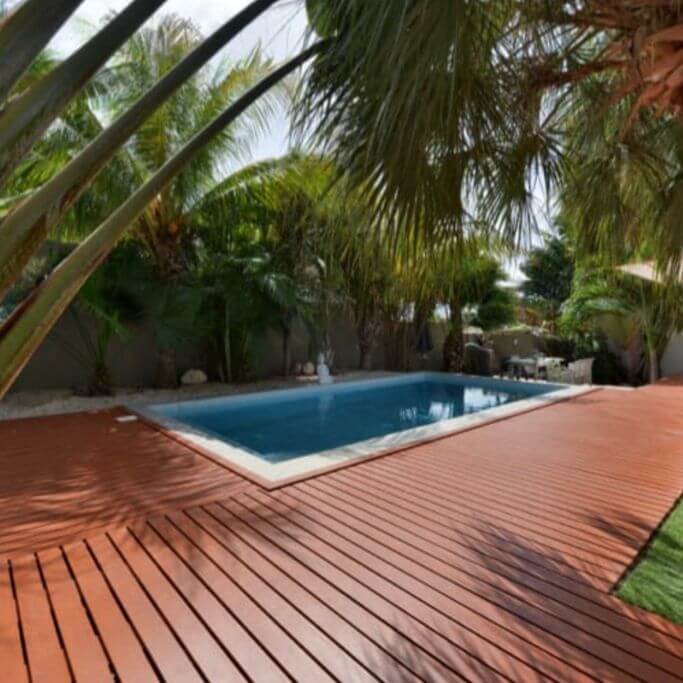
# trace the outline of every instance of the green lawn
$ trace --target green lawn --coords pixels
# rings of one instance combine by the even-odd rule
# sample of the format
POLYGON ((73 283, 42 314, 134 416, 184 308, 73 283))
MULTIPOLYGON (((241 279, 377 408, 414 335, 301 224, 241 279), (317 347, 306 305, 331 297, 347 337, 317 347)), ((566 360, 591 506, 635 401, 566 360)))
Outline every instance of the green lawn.
POLYGON ((623 600, 666 617, 675 622, 683 623, 683 501, 681 501, 658 533, 640 561, 618 588, 617 595, 623 600))

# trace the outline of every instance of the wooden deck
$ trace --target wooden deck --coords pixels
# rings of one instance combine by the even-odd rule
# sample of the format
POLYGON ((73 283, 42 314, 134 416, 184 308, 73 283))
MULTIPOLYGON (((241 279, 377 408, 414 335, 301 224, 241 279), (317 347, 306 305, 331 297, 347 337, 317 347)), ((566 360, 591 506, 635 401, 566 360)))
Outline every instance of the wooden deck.
POLYGON ((3 681, 328 681, 537 681, 644 681, 651 683, 683 680, 683 628, 619 602, 609 593, 683 491, 683 387, 672 385, 633 392, 603 391, 268 493, 139 423, 117 424, 114 413, 0 423, 0 645, 3 681))
POLYGON ((116 410, 87 414, 0 422, 0 558, 54 546, 87 535, 95 530, 122 524, 127 520, 232 495, 250 485, 243 478, 206 460, 139 422, 118 422, 117 418, 127 413, 116 410))

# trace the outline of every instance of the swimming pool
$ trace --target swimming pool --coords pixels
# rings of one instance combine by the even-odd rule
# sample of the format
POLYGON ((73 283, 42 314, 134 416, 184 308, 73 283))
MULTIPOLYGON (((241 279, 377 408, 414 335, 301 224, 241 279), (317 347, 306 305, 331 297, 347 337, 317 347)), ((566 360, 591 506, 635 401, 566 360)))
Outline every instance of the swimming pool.
POLYGON ((378 379, 352 381, 321 387, 315 386, 153 406, 147 415, 213 454, 270 482, 293 477, 327 466, 453 432, 486 421, 524 410, 542 400, 557 400, 572 390, 560 385, 521 382, 435 373, 415 373, 378 379))

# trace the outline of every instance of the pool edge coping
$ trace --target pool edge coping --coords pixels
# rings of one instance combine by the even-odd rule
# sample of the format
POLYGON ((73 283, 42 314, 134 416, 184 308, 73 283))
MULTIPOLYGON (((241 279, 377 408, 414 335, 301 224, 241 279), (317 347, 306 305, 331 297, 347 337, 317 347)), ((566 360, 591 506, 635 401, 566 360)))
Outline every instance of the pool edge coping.
MULTIPOLYGON (((197 438, 207 439, 207 435, 196 429, 192 435, 193 428, 181 422, 154 412, 152 406, 128 405, 122 404, 122 408, 165 436, 218 465, 236 473, 266 490, 271 491, 370 461, 405 451, 536 411, 600 391, 602 387, 591 385, 569 385, 562 390, 536 396, 520 401, 428 426, 437 428, 448 423, 460 422, 438 433, 396 444, 364 454, 342 456, 341 460, 328 465, 316 466, 301 472, 277 478, 268 478, 227 456, 198 443, 197 438)), ((374 439, 324 452, 328 454, 365 445, 374 439)), ((320 453, 296 459, 320 457, 320 453)), ((404 434, 409 438, 410 429, 396 434, 404 434)), ((233 450, 241 450, 228 446, 233 450)))

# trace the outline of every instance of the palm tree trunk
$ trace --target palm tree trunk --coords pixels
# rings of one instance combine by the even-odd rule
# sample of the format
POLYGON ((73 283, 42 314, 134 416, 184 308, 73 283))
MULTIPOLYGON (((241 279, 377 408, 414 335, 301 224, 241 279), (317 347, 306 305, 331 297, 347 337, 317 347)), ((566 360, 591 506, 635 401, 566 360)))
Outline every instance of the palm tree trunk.
POLYGON ((167 74, 129 110, 91 143, 58 174, 10 213, 0 225, 0 301, 31 258, 45 241, 51 228, 57 225, 102 169, 143 122, 184 83, 224 47, 229 41, 278 0, 254 0, 251 4, 225 24, 167 74))
POLYGON ((16 169, 25 155, 40 138, 50 125, 62 112, 66 106, 113 54, 166 0, 135 0, 80 49, 57 67, 32 88, 10 102, 0 115, 0 189, 4 186, 12 172, 16 169))
POLYGON ((224 319, 223 342, 223 351, 225 370, 225 381, 229 383, 233 381, 232 359, 231 336, 231 330, 230 311, 227 302, 224 306, 224 319))
POLYGON ((362 321, 357 327, 357 331, 359 351, 359 369, 363 371, 371 371, 372 363, 373 331, 370 326, 364 321, 362 321))
POLYGON ((157 377, 157 386, 161 389, 175 389, 179 386, 177 364, 177 354, 175 349, 170 347, 160 349, 159 357, 159 365, 157 377))
POLYGON ((50 276, 31 296, 31 300, 22 306, 21 313, 10 318, 0 329, 0 399, 4 396, 23 368, 90 276, 106 258, 121 237, 151 202, 192 160, 199 151, 265 93, 324 48, 325 42, 315 44, 276 70, 251 89, 191 140, 97 229, 66 257, 50 276))
POLYGON ((451 326, 443 346, 443 357, 444 369, 446 372, 457 373, 463 372, 464 366, 464 332, 462 316, 462 310, 458 302, 451 302, 451 326))
POLYGON ((0 28, 0 103, 4 102, 9 94, 26 70, 45 47, 83 0, 53 0, 49 2, 42 0, 28 0, 6 17, 0 28))
POLYGON ((657 349, 652 343, 648 343, 648 359, 649 377, 649 381, 652 385, 660 380, 659 355, 657 349))
POLYGON ((291 325, 287 322, 283 322, 281 326, 282 338, 282 377, 289 377, 291 365, 291 333, 292 335, 291 325))

